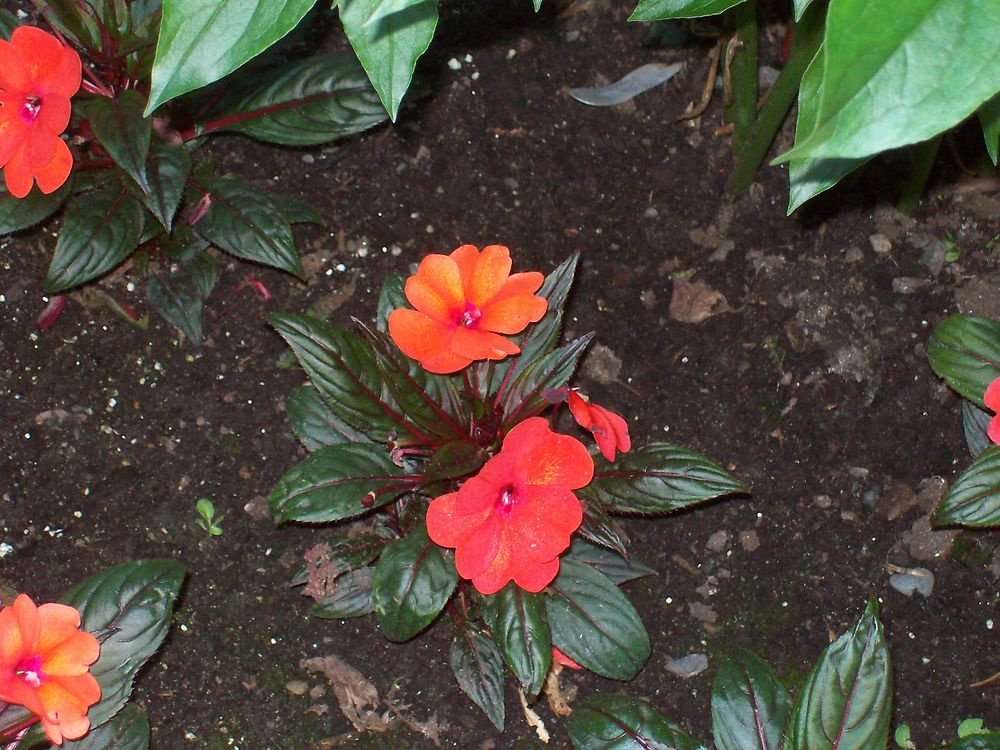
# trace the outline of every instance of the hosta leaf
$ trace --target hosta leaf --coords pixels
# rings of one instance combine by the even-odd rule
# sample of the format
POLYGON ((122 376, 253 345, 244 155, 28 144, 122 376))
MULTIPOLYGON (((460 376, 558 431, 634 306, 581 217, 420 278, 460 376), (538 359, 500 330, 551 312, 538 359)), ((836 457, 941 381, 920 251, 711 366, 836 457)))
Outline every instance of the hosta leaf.
POLYGON ((333 585, 333 591, 321 601, 315 604, 310 610, 311 615, 327 619, 353 618, 367 615, 374 611, 373 589, 374 568, 370 566, 349 571, 337 577, 333 585))
POLYGON ((183 195, 187 178, 191 167, 190 158, 186 149, 182 146, 169 144, 157 139, 151 144, 146 165, 146 173, 149 188, 148 195, 142 192, 139 196, 144 204, 157 219, 167 232, 171 231, 174 217, 183 195))
POLYGON ((73 176, 65 184, 53 193, 45 195, 39 190, 32 190, 26 197, 18 199, 12 196, 2 187, 0 187, 0 235, 6 235, 36 225, 56 212, 65 202, 72 192, 73 176))
POLYGON ((203 342, 202 315, 204 298, 198 285, 189 275, 182 271, 164 276, 151 276, 146 283, 146 291, 149 302, 169 323, 184 333, 194 346, 200 346, 203 342))
POLYGON ((628 21, 655 21, 673 19, 684 19, 718 15, 746 0, 640 0, 628 21))
POLYGON ((620 590, 606 577, 590 566, 567 557, 561 561, 559 574, 549 587, 546 599, 546 610, 553 644, 576 662, 596 673, 612 679, 627 680, 634 678, 650 655, 649 638, 636 610, 620 590))
POLYGON ((1000 322, 984 318, 957 315, 946 319, 936 326, 927 345, 927 353, 932 369, 953 389, 980 408, 985 408, 983 397, 988 386, 995 378, 1000 377, 1000 322))
POLYGON ((133 704, 129 704, 107 722, 90 730, 84 737, 76 741, 66 740, 61 746, 63 750, 147 750, 149 745, 150 731, 149 722, 145 712, 133 704))
POLYGON ((143 117, 144 98, 136 90, 122 91, 116 98, 98 96, 91 99, 86 110, 90 125, 98 141, 114 162, 136 182, 144 193, 149 194, 151 187, 147 179, 146 164, 151 135, 151 119, 143 117))
POLYGON ((551 638, 545 611, 544 595, 527 592, 513 583, 509 583, 496 594, 483 597, 483 616, 505 661, 520 682, 525 694, 530 698, 538 694, 542 687, 551 662, 551 638))
POLYGON ((92 576, 69 591, 61 601, 81 611, 83 629, 96 635, 102 643, 100 657, 90 670, 102 688, 102 699, 88 711, 92 725, 99 725, 118 712, 128 698, 136 672, 158 648, 170 627, 172 608, 184 577, 184 566, 169 560, 141 560, 120 565, 92 576))
POLYGON ((595 476, 582 494, 595 496, 613 512, 647 514, 665 513, 713 498, 746 491, 742 484, 716 463, 688 449, 664 443, 653 443, 630 452, 611 465, 599 457, 595 459, 595 476))
POLYGON ((987 431, 992 415, 976 407, 967 400, 962 400, 962 406, 963 428, 968 448, 973 458, 978 457, 983 451, 992 444, 987 431))
POLYGON ((146 115, 167 101, 220 79, 262 52, 291 31, 314 4, 314 0, 164 0, 146 115))
POLYGON ((380 397, 382 386, 370 345, 357 335, 314 318, 279 313, 269 316, 269 321, 289 344, 314 385, 329 407, 344 421, 368 435, 375 442, 384 443, 393 435, 404 430, 409 423, 385 404, 380 397))
POLYGON ((816 124, 809 137, 779 159, 811 157, 859 158, 927 139, 961 122, 1000 90, 1000 16, 995 11, 995 0, 909 0, 903 13, 895 2, 862 0, 832 0, 827 13, 824 39, 825 59, 816 124))
POLYGON ((998 164, 998 150, 1000 150, 1000 93, 984 104, 978 111, 988 152, 994 164, 998 164))
POLYGON ((429 0, 411 5, 402 11, 385 16, 373 23, 367 23, 384 0, 340 0, 339 5, 340 17, 346 34, 391 119, 395 121, 402 98, 410 84, 417 60, 428 48, 438 21, 437 0, 429 0))
POLYGON ((98 277, 116 267, 135 250, 142 234, 145 213, 141 204, 124 186, 112 184, 104 188, 78 196, 69 203, 45 283, 46 291, 57 292, 66 290, 98 277))
POLYGON ((567 724, 570 738, 576 750, 706 750, 705 745, 684 732, 673 722, 646 701, 626 695, 615 694, 591 695, 575 708, 567 724))
POLYGON ((503 660, 499 649, 492 639, 480 629, 465 621, 455 637, 450 652, 450 666, 460 687, 475 704, 479 706, 498 730, 503 731, 504 723, 504 679, 503 660))
POLYGON ((887 743, 891 715, 892 681, 888 647, 877 614, 877 606, 873 600, 853 629, 828 646, 814 667, 798 697, 789 728, 791 750, 884 750, 887 743))
POLYGON ((597 570, 617 585, 632 580, 656 574, 655 570, 635 560, 628 560, 620 554, 605 547, 596 545, 582 539, 575 539, 572 544, 567 556, 577 561, 588 565, 597 570))
POLYGON ((282 66, 272 73, 257 76, 252 91, 216 118, 227 123, 220 129, 238 132, 269 143, 299 146, 314 145, 363 131, 387 120, 386 111, 354 54, 344 53, 317 55, 301 61, 282 66))
POLYGON ((711 707, 714 740, 719 750, 780 750, 784 745, 784 732, 792 707, 791 697, 768 664, 751 652, 740 648, 724 659, 713 682, 711 707))
POLYGON ((207 212, 194 226, 195 232, 214 245, 240 258, 283 270, 300 277, 304 274, 295 246, 291 227, 275 204, 257 188, 236 180, 220 178, 203 178, 198 181, 198 193, 210 195, 211 204, 207 212))
POLYGON ((568 383, 582 356, 593 337, 592 332, 558 348, 533 362, 523 370, 511 385, 504 397, 504 405, 505 418, 513 422, 539 414, 548 404, 541 395, 547 390, 564 388, 568 383))
POLYGON ((274 519, 279 523, 291 520, 312 523, 333 521, 358 516, 395 499, 400 494, 411 487, 411 482, 401 479, 402 469, 393 463, 385 446, 344 443, 320 447, 283 476, 267 498, 274 519))
POLYGON ((329 407, 319 394, 316 388, 306 385, 296 390, 286 401, 286 412, 291 427, 296 436, 310 452, 325 446, 346 443, 370 442, 366 435, 345 422, 329 407))
POLYGON ((992 445, 985 449, 951 487, 936 512, 933 520, 936 525, 959 525, 975 527, 989 527, 1000 526, 1000 446, 992 445))
POLYGON ((453 561, 435 544, 431 542, 423 528, 418 526, 406 537, 392 542, 383 552, 376 566, 374 581, 375 612, 382 632, 390 640, 399 642, 410 639, 425 628, 438 616, 450 597, 457 583, 457 574, 453 561))

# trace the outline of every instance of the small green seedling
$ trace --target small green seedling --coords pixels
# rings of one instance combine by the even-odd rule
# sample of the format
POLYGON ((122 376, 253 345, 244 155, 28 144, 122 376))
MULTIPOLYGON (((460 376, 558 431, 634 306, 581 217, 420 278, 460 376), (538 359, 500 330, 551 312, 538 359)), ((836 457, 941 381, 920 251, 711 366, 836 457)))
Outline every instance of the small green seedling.
POLYGON ((205 498, 199 498, 196 503, 196 510, 199 516, 196 522, 197 525, 212 536, 221 536, 224 530, 218 525, 221 521, 225 514, 216 515, 214 505, 211 501, 205 498))
POLYGON ((894 735, 894 740, 896 745, 904 750, 916 750, 916 747, 910 737, 910 729, 908 724, 901 724, 896 728, 894 735))
POLYGON ((970 736, 982 734, 986 734, 989 730, 985 728, 982 718, 967 718, 960 723, 957 730, 958 737, 963 739, 970 736))

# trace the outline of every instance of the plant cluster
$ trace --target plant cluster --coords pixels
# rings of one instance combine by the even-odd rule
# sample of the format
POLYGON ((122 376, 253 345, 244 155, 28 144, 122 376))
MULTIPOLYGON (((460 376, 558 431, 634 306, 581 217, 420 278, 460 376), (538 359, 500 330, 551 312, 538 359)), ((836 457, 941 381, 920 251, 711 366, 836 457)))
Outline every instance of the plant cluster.
POLYGON ((563 310, 578 260, 573 256, 544 278, 539 272, 514 273, 507 247, 464 245, 448 255, 428 254, 411 277, 391 276, 382 289, 374 328, 356 321, 357 333, 302 315, 274 314, 270 322, 289 344, 312 382, 289 397, 286 410, 293 429, 311 454, 282 478, 268 498, 277 522, 329 523, 364 518, 366 523, 327 537, 307 554, 308 566, 297 579, 317 601, 313 613, 331 619, 375 614, 381 631, 392 641, 406 641, 447 613, 456 630, 449 663, 460 686, 499 729, 504 725, 504 664, 512 671, 529 701, 540 693, 556 648, 560 656, 606 677, 625 681, 635 676, 649 657, 650 643, 642 621, 618 585, 653 572, 627 555, 624 535, 614 515, 660 515, 744 489, 740 483, 717 464, 682 447, 658 442, 633 449, 625 419, 570 388, 570 379, 593 334, 558 345, 563 310), (594 456, 580 440, 558 429, 564 404, 578 425, 594 437, 600 454, 594 456))

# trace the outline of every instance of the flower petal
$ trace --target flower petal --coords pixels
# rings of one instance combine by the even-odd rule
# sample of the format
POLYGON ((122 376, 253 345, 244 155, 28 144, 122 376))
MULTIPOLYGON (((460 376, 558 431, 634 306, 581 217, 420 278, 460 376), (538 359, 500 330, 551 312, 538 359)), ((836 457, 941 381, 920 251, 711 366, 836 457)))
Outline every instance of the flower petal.
POLYGON ((593 460, 582 443, 574 438, 552 432, 546 420, 540 417, 533 417, 518 424, 504 439, 503 449, 508 451, 508 445, 518 474, 529 485, 553 485, 570 489, 578 489, 589 483, 593 476, 593 460))
POLYGON ((72 154, 65 142, 56 137, 56 147, 52 157, 46 164, 34 170, 34 176, 41 191, 46 194, 52 193, 66 182, 72 169, 73 161, 72 154))
POLYGON ((43 706, 42 723, 48 735, 50 725, 62 736, 71 739, 82 737, 89 729, 88 708, 99 700, 101 695, 100 686, 92 675, 84 674, 77 676, 57 677, 44 680, 37 690, 43 706))
MULTIPOLYGON (((13 92, 21 96, 28 91, 32 84, 31 69, 22 52, 10 42, 5 40, 0 40, 0 88, 5 89, 8 94, 13 92)), ((20 27, 13 32, 17 34, 18 30, 26 27, 20 27)))
POLYGON ((454 325, 465 308, 464 302, 457 303, 453 300, 442 295, 437 288, 427 277, 415 275, 408 278, 405 284, 405 293, 408 300, 416 310, 434 319, 446 324, 454 325))
POLYGON ((983 399, 986 406, 995 413, 1000 414, 1000 376, 992 381, 986 390, 983 399))
POLYGON ((432 372, 442 373, 453 372, 461 369, 470 363, 470 359, 457 356, 451 351, 450 342, 454 335, 453 328, 420 312, 403 308, 391 311, 388 321, 389 332, 392 339, 404 354, 420 362, 424 367, 432 372))
POLYGON ((484 248, 475 265, 465 288, 467 300, 478 307, 483 308, 502 290, 508 279, 512 265, 508 247, 496 245, 491 245, 484 248))
POLYGON ((500 549, 503 530, 503 522, 497 512, 489 512, 480 524, 469 529, 457 545, 455 561, 457 571, 463 578, 474 579, 490 566, 500 549))
MULTIPOLYGON (((29 127, 18 117, 12 118, 0 118, 0 167, 5 166, 14 155, 24 144, 29 134, 29 127)), ((4 109, 0 107, 0 114, 4 109)))
POLYGON ((508 339, 488 331, 457 326, 451 336, 450 349, 456 355, 473 360, 498 360, 520 352, 520 348, 508 339))
POLYGON ((61 141, 58 136, 50 134, 39 128, 33 127, 26 142, 28 161, 33 173, 48 163, 53 157, 57 148, 56 143, 61 141))
POLYGON ((417 309, 428 314, 436 315, 438 310, 443 310, 461 313, 465 307, 465 298, 458 266, 452 258, 438 254, 430 254, 422 260, 416 274, 407 279, 404 289, 407 299, 417 309))
POLYGON ((996 444, 1000 444, 1000 416, 996 416, 989 424, 987 430, 987 435, 992 442, 996 444))
POLYGON ((523 589, 532 593, 537 593, 541 591, 557 577, 559 569, 559 558, 557 557, 548 562, 521 567, 516 571, 513 579, 516 584, 523 589))
POLYGON ((456 264, 459 270, 461 280, 463 289, 463 298, 469 299, 468 292, 471 279, 480 254, 478 248, 473 245, 466 244, 461 246, 448 255, 456 264))
POLYGON ((57 135, 63 132, 68 125, 71 114, 71 104, 69 98, 59 93, 51 93, 44 96, 38 111, 38 117, 35 123, 36 127, 51 135, 57 135))
MULTIPOLYGON (((66 69, 65 46, 54 36, 37 27, 29 26, 18 26, 11 35, 10 42, 21 54, 28 65, 32 79, 31 88, 38 88, 37 93, 45 93, 50 90, 59 90, 53 87, 73 82, 66 78, 72 75, 72 68, 66 69)), ((76 88, 64 94, 69 96, 76 92, 76 88)))
POLYGON ((573 493, 561 487, 543 486, 527 486, 523 491, 507 522, 516 532, 519 537, 520 554, 530 559, 532 563, 543 563, 557 556, 569 547, 571 534, 580 526, 583 517, 581 504, 573 493))
POLYGON ((28 143, 23 143, 20 147, 4 165, 4 174, 5 182, 8 192, 15 197, 22 198, 29 194, 34 183, 28 157, 28 143))
POLYGON ((489 302, 482 309, 482 316, 478 322, 480 328, 508 335, 520 333, 529 323, 539 321, 544 315, 547 308, 547 301, 543 298, 530 295, 517 295, 503 298, 496 302, 489 302))
POLYGON ((434 498, 429 505, 426 516, 426 525, 429 537, 437 544, 441 546, 455 548, 468 533, 482 523, 492 510, 471 514, 463 514, 456 512, 455 506, 458 493, 451 493, 434 498))
POLYGON ((82 66, 80 57, 75 50, 70 47, 62 45, 62 51, 61 58, 58 63, 52 67, 40 72, 35 84, 37 91, 47 98, 52 95, 60 95, 67 98, 71 97, 78 92, 82 82, 82 66))

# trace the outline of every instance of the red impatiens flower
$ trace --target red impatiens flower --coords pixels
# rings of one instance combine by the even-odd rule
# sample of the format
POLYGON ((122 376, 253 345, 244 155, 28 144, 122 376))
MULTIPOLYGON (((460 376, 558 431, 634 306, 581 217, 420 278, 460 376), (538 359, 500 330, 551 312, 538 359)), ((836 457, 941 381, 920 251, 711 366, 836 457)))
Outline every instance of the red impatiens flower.
POLYGON ((572 490, 586 486, 593 477, 593 461, 583 444, 571 437, 552 432, 544 418, 532 417, 518 424, 505 437, 500 452, 485 464, 478 475, 467 480, 458 491, 435 498, 429 506, 426 520, 429 537, 439 545, 456 548, 456 566, 460 576, 471 580, 476 589, 484 594, 495 594, 510 581, 530 592, 539 592, 556 577, 559 569, 559 554, 569 546, 570 536, 582 522, 582 506, 572 490))
POLYGON ((992 410, 996 414, 989 424, 987 433, 990 440, 996 444, 1000 444, 1000 376, 991 382, 984 395, 984 402, 988 409, 992 410))
POLYGON ((592 433, 602 454, 609 462, 614 461, 616 449, 623 453, 630 451, 631 442, 626 421, 619 415, 604 408, 591 403, 574 389, 568 392, 568 405, 573 417, 580 426, 592 433))
POLYGON ((534 294, 543 283, 543 275, 537 272, 510 274, 512 264, 507 247, 493 245, 485 247, 481 253, 474 245, 463 245, 449 255, 431 254, 423 259, 416 274, 408 278, 405 285, 405 295, 414 308, 393 310, 388 320, 390 336, 406 355, 418 361, 430 372, 444 374, 457 372, 476 360, 499 360, 520 351, 519 347, 503 336, 519 333, 530 323, 540 321, 547 309, 547 300, 534 294))
POLYGON ((37 607, 27 595, 20 594, 10 606, 0 610, 0 701, 23 706, 40 718, 43 729, 51 742, 61 745, 64 738, 77 739, 86 734, 90 726, 86 711, 101 698, 101 688, 87 669, 99 657, 100 645, 93 635, 80 631, 80 614, 76 609, 62 604, 47 603, 37 607))
POLYGON ((32 26, 22 26, 15 29, 9 41, 0 40, 0 165, 4 170, 6 186, 10 194, 19 198, 26 197, 35 180, 43 193, 51 193, 60 187, 70 175, 73 159, 67 145, 59 136, 68 125, 71 113, 70 97, 76 93, 81 84, 81 62, 77 53, 46 32, 32 26))
POLYGON ((551 649, 553 662, 562 666, 565 667, 576 670, 580 670, 584 669, 581 665, 554 646, 551 649))

